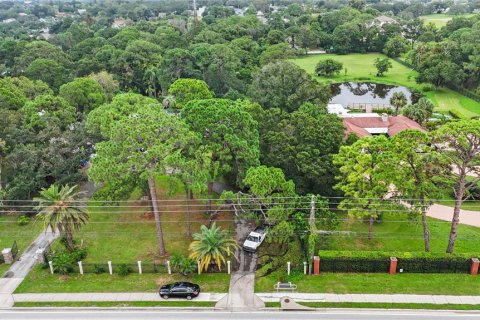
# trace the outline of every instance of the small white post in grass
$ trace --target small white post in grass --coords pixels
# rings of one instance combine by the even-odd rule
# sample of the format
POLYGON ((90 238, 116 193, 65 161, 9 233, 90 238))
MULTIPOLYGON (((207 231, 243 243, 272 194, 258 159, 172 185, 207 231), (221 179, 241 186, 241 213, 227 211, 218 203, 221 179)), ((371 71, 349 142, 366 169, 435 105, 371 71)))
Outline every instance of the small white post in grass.
POLYGON ((167 264, 167 270, 169 275, 171 275, 172 274, 170 262, 168 259, 167 264))
POLYGON ((114 274, 113 273, 112 266, 112 262, 110 261, 108 261, 108 266, 110 275, 114 274))
POLYGON ((291 266, 291 262, 287 262, 287 274, 290 275, 291 266))
POLYGON ((231 273, 231 261, 227 261, 227 269, 229 276, 231 273))
POLYGON ((304 265, 304 273, 306 276, 307 272, 307 262, 304 261, 303 263, 304 265))
POLYGON ((49 265, 51 274, 54 274, 53 263, 54 262, 50 261, 48 263, 49 265))
POLYGON ((197 261, 198 274, 200 275, 201 274, 200 261, 197 261))
POLYGON ((137 261, 138 266, 138 270, 139 274, 142 274, 142 262, 141 261, 137 261))
POLYGON ((79 271, 82 276, 84 273, 83 268, 82 261, 78 261, 79 271))

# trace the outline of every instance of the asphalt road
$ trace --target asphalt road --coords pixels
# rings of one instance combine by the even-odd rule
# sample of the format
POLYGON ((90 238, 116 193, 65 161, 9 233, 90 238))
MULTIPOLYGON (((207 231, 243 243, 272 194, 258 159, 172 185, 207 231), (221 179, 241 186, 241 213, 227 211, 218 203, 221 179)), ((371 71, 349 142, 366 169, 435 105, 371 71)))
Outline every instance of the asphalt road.
POLYGON ((257 312, 237 312, 205 311, 201 310, 189 311, 145 310, 125 310, 127 309, 113 311, 97 310, 58 310, 8 310, 0 311, 0 319, 5 320, 88 320, 104 320, 108 319, 117 320, 132 320, 136 319, 149 320, 169 319, 188 320, 238 320, 242 319, 255 320, 269 320, 273 319, 278 320, 295 320, 299 319, 306 320, 316 319, 321 320, 475 320, 480 319, 480 313, 445 311, 432 311, 358 310, 326 310, 311 312, 281 312, 277 311, 257 312))

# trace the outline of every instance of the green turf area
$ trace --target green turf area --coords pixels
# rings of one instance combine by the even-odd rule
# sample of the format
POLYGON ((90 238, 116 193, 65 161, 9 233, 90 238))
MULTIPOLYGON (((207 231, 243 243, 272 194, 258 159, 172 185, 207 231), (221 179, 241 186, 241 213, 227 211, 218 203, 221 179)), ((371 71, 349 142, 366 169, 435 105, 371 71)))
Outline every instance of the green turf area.
MULTIPOLYGON (((290 281, 298 286, 297 292, 308 293, 335 293, 342 294, 349 293, 382 294, 424 294, 447 295, 477 295, 480 291, 480 277, 466 274, 398 274, 394 275, 384 274, 356 274, 334 273, 323 273, 318 276, 293 275, 289 277, 285 277, 282 281, 290 281)), ((255 292, 274 292, 273 285, 280 280, 278 276, 271 274, 271 275, 255 279, 255 292)))
POLYGON ((178 281, 188 281, 199 284, 203 292, 227 292, 229 286, 230 276, 225 273, 193 275, 188 276, 161 274, 131 274, 127 276, 112 275, 106 274, 90 274, 80 275, 78 274, 65 277, 57 274, 52 275, 47 271, 37 265, 28 275, 22 283, 17 289, 15 293, 49 293, 72 292, 156 292, 161 285, 178 281))
MULTIPOLYGON (((415 309, 438 310, 480 310, 480 305, 456 304, 440 304, 408 303, 352 303, 318 302, 302 302, 299 304, 314 308, 361 308, 384 309, 415 309)), ((274 308, 280 308, 280 302, 267 302, 265 307, 274 308)))
POLYGON ((314 76, 317 80, 323 83, 352 81, 371 82, 405 86, 423 93, 435 104, 437 112, 447 112, 452 109, 458 111, 466 118, 480 115, 480 103, 466 97, 449 89, 445 88, 433 91, 423 92, 423 88, 428 84, 420 84, 416 83, 415 78, 418 73, 410 69, 395 61, 391 60, 392 64, 392 68, 382 77, 377 77, 374 62, 376 58, 383 58, 387 56, 377 53, 371 53, 367 54, 359 54, 339 55, 331 54, 309 55, 291 60, 314 76), (328 77, 317 77, 314 72, 316 64, 320 61, 329 58, 334 59, 342 63, 344 68, 339 75, 328 77), (345 69, 348 71, 345 76, 345 69))
POLYGON ((15 303, 14 307, 56 307, 54 308, 63 307, 111 307, 115 308, 124 307, 193 307, 214 307, 216 303, 208 301, 168 301, 152 302, 148 301, 122 302, 119 301, 115 302, 19 302, 15 303))
MULTIPOLYGON (((90 222, 74 235, 78 243, 82 242, 87 247, 88 253, 84 263, 106 263, 110 260, 114 263, 135 263, 139 260, 149 262, 159 259, 155 223, 151 207, 148 202, 135 201, 137 202, 121 202, 119 206, 113 204, 105 203, 113 207, 97 207, 105 205, 97 202, 91 202, 89 208, 90 222)), ((191 240, 186 237, 187 224, 185 207, 185 194, 180 182, 166 177, 160 177, 157 181, 157 189, 158 199, 171 200, 159 204, 161 213, 162 227, 167 254, 179 253, 188 255, 188 246, 191 240)), ((191 227, 192 233, 199 232, 201 224, 208 224, 208 219, 205 213, 207 204, 194 199, 189 202, 193 206, 191 210, 191 227)), ((217 217, 217 225, 233 232, 234 225, 230 214, 224 213, 217 217)), ((58 241, 54 244, 53 249, 62 249, 58 241)), ((141 196, 137 194, 133 199, 137 200, 141 196)))
MULTIPOLYGON (((397 251, 412 252, 424 250, 423 231, 420 223, 410 221, 408 214, 399 212, 394 213, 383 213, 381 222, 374 224, 374 239, 371 240, 367 239, 368 231, 368 224, 357 219, 349 218, 343 214, 340 218, 341 222, 338 230, 352 231, 355 234, 329 237, 328 244, 328 250, 344 250, 349 251, 353 250, 393 252, 397 251)), ((455 253, 478 253, 480 256, 480 243, 474 239, 480 239, 480 228, 463 225, 459 225, 458 237, 455 246, 455 253)), ((431 252, 442 253, 446 251, 451 224, 449 221, 444 221, 432 218, 428 218, 429 227, 431 234, 431 252)))
POLYGON ((465 17, 467 18, 473 16, 473 14, 468 14, 453 16, 455 15, 443 14, 430 14, 432 15, 428 15, 420 16, 420 18, 426 23, 424 24, 432 23, 438 28, 440 28, 446 25, 448 21, 449 21, 455 17, 465 17))
MULTIPOLYGON (((15 240, 19 249, 19 255, 25 251, 30 244, 35 238, 39 236, 43 229, 43 224, 33 218, 27 225, 21 226, 17 224, 18 215, 0 215, 0 251, 6 248, 10 248, 15 240)), ((0 276, 9 269, 10 265, 0 264, 0 276)))

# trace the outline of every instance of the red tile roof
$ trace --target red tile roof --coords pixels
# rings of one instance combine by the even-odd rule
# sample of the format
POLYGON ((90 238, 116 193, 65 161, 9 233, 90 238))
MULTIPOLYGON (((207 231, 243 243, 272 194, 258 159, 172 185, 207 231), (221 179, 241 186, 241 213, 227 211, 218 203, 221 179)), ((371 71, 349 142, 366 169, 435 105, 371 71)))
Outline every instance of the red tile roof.
POLYGON ((400 115, 401 116, 391 116, 386 119, 379 117, 349 117, 347 116, 343 118, 343 123, 346 129, 345 133, 347 136, 351 133, 353 133, 359 137, 362 137, 372 135, 365 129, 370 128, 388 128, 387 132, 388 136, 393 136, 402 131, 409 129, 413 129, 422 131, 426 133, 427 130, 414 121, 404 116, 400 115))

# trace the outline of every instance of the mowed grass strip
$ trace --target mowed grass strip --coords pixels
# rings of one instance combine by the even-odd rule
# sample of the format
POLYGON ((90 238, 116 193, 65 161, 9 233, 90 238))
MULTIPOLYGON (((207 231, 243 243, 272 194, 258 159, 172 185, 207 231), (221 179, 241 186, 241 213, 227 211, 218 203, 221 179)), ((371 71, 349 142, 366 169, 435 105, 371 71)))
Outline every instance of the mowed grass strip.
POLYGON ((227 273, 197 274, 186 276, 175 274, 170 275, 166 274, 130 274, 126 276, 120 276, 116 274, 75 274, 67 276, 62 276, 57 274, 51 275, 48 270, 45 270, 38 266, 30 272, 23 282, 14 293, 67 293, 90 292, 157 292, 160 286, 169 283, 180 281, 187 281, 200 284, 202 292, 228 292, 230 277, 227 273))
MULTIPOLYGON (((352 303, 330 302, 302 302, 299 304, 306 306, 314 308, 359 308, 382 309, 408 309, 441 310, 480 310, 480 305, 460 304, 436 304, 414 303, 352 303)), ((272 308, 280 308, 280 302, 267 302, 265 307, 272 308)))
POLYGON ((366 54, 351 54, 345 55, 327 54, 309 55, 290 60, 304 69, 321 83, 334 83, 351 81, 362 82, 371 82, 404 86, 416 90, 427 96, 434 104, 438 112, 447 112, 450 110, 456 110, 460 112, 464 118, 469 118, 480 115, 480 103, 447 88, 442 88, 438 90, 423 92, 423 88, 428 84, 419 84, 414 80, 419 73, 391 59, 392 67, 383 77, 376 76, 376 69, 374 65, 375 59, 387 57, 379 53, 368 53, 366 54), (318 62, 326 59, 334 59, 342 63, 344 68, 339 74, 331 77, 320 77, 315 75, 315 67, 318 62))
MULTIPOLYGON (((346 294, 350 293, 379 294, 415 294, 438 295, 477 295, 480 291, 480 277, 466 274, 405 274, 407 273, 392 275, 386 274, 370 274, 366 273, 362 274, 338 273, 321 273, 319 276, 297 275, 290 277, 284 277, 283 281, 290 281, 298 286, 297 292, 306 293, 327 293, 346 294)), ((266 293, 274 291, 273 287, 280 279, 273 274, 265 277, 256 278, 255 283, 255 292, 259 292, 266 293)))
POLYGON ((115 302, 108 302, 102 301, 104 302, 18 302, 13 306, 19 308, 52 307, 56 308, 63 307, 79 308, 86 307, 115 308, 134 307, 186 307, 184 308, 193 307, 214 307, 217 302, 203 301, 161 301, 157 302, 149 301, 127 301, 123 302, 119 301, 115 302))

